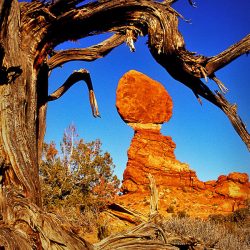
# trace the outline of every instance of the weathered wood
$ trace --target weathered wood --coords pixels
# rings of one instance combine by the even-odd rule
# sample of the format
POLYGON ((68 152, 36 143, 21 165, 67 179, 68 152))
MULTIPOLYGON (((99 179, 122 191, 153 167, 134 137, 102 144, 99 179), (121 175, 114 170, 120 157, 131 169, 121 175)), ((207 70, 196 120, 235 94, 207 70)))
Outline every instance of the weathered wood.
POLYGON ((76 83, 82 80, 86 82, 89 92, 89 99, 92 111, 93 116, 96 117, 100 117, 100 116, 97 103, 95 96, 91 79, 89 72, 85 69, 81 69, 72 73, 61 87, 60 87, 54 92, 48 96, 48 101, 52 101, 56 100, 62 96, 62 95, 68 91, 68 89, 76 83))
MULTIPOLYGON (((195 239, 191 238, 187 238, 169 233, 169 232, 164 231, 163 226, 164 219, 158 212, 158 192, 155 180, 151 174, 148 177, 150 181, 149 186, 151 191, 150 194, 150 213, 147 221, 141 223, 137 226, 131 229, 125 231, 118 234, 112 235, 104 239, 100 242, 94 245, 94 250, 117 249, 128 249, 135 250, 133 249, 144 250, 164 249, 167 250, 190 249, 196 249, 195 246, 199 244, 197 250, 206 249, 205 246, 201 247, 202 243, 195 239)), ((117 215, 117 210, 121 210, 120 214, 118 211, 118 218, 136 224, 138 219, 142 221, 146 219, 137 213, 115 203, 109 210, 112 214, 117 215)))
POLYGON ((99 44, 92 46, 88 48, 80 49, 73 49, 61 51, 58 52, 49 59, 47 63, 50 70, 51 70, 67 62, 76 60, 89 61, 93 61, 100 58, 104 57, 107 54, 113 49, 123 43, 126 39, 125 35, 117 34, 115 34, 115 35, 99 44))
POLYGON ((150 197, 150 216, 152 217, 158 213, 158 191, 156 185, 156 183, 154 178, 150 173, 148 176, 150 182, 150 186, 149 184, 151 194, 150 197))
POLYGON ((128 208, 116 203, 113 203, 109 205, 107 210, 105 212, 109 213, 109 214, 113 215, 118 218, 118 219, 127 221, 130 223, 137 225, 140 223, 148 221, 148 217, 138 212, 130 210, 128 208))

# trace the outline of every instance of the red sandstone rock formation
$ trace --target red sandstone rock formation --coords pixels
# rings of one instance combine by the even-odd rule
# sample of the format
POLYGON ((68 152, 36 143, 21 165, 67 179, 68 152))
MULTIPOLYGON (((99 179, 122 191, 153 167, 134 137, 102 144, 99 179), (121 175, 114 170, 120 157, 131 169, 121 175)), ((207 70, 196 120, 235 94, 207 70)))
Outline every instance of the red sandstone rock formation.
POLYGON ((120 115, 125 122, 132 123, 146 124, 149 123, 160 124, 169 120, 172 115, 172 102, 171 98, 163 86, 159 83, 153 80, 147 76, 141 73, 134 70, 131 70, 122 77, 118 85, 116 93, 117 96, 116 103, 117 108, 120 115))
POLYGON ((171 137, 162 135, 160 131, 162 123, 167 121, 171 118, 172 112, 172 101, 170 96, 161 84, 138 72, 134 71, 130 71, 123 76, 119 82, 117 90, 117 99, 116 103, 118 111, 123 120, 134 129, 135 133, 128 151, 128 160, 125 172, 123 178, 122 190, 124 194, 119 200, 125 204, 134 206, 135 209, 143 210, 142 197, 147 195, 149 182, 148 175, 150 173, 154 176, 160 195, 160 206, 163 212, 170 211, 169 207, 173 208, 177 211, 186 210, 189 214, 206 216, 212 213, 227 213, 244 206, 246 200, 250 198, 250 186, 247 174, 232 173, 227 176, 220 176, 217 181, 202 182, 197 177, 195 171, 191 170, 186 163, 182 163, 176 159, 174 152, 176 146, 171 137))
POLYGON ((149 180, 147 176, 150 172, 157 181, 157 185, 160 187, 172 186, 177 187, 181 187, 197 185, 198 181, 195 172, 190 170, 188 165, 177 160, 174 154, 175 144, 170 137, 162 135, 158 129, 151 129, 141 129, 135 130, 135 134, 128 151, 128 161, 126 169, 124 173, 122 189, 123 193, 132 192, 144 191, 148 189, 149 180))

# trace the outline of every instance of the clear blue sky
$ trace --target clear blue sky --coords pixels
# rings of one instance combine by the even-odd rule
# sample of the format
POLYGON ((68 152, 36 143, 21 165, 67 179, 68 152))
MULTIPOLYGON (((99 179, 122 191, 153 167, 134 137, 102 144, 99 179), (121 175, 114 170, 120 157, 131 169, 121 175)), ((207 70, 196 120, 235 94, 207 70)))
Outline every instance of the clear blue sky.
MULTIPOLYGON (((91 63, 83 62, 74 62, 66 64, 61 68, 55 69, 49 78, 51 92, 64 82, 67 77, 75 70, 85 68, 90 71, 101 114, 101 119, 93 119, 88 99, 88 93, 86 85, 82 82, 75 85, 59 100, 50 103, 48 107, 46 141, 55 141, 58 146, 65 129, 69 124, 73 123, 77 126, 79 135, 87 142, 99 138, 103 144, 103 150, 110 152, 116 167, 115 172, 121 180, 127 161, 127 150, 133 135, 133 130, 122 121, 115 108, 115 95, 117 84, 122 75, 129 70, 134 69, 139 71, 162 83, 172 97, 174 105, 173 116, 170 122, 163 125, 162 134, 171 136, 177 145, 175 153, 178 160, 188 163, 191 169, 195 170, 201 180, 217 179, 219 175, 234 171, 250 173, 250 155, 245 145, 235 131, 226 116, 217 108, 203 99, 203 106, 200 106, 193 94, 188 88, 171 78, 165 70, 155 62, 148 50, 146 43, 146 38, 140 38, 136 43, 136 53, 131 53, 126 45, 122 45, 104 58, 91 63)), ((189 5, 187 0, 179 0, 174 6, 185 18, 193 20, 191 25, 180 20, 180 29, 183 35, 188 49, 207 56, 212 56, 222 51, 248 34, 250 30, 250 0, 231 1, 225 0, 211 0, 207 1, 197 0, 198 8, 193 8, 189 5)), ((250 86, 249 82, 250 58, 244 55, 216 74, 229 89, 226 97, 232 103, 237 102, 239 113, 250 131, 250 86)), ((64 48, 67 44, 71 47, 85 47, 101 41, 103 37, 92 37, 91 39, 81 40, 74 43, 64 44, 58 48, 64 48)), ((218 87, 210 80, 208 84, 212 90, 218 87)))

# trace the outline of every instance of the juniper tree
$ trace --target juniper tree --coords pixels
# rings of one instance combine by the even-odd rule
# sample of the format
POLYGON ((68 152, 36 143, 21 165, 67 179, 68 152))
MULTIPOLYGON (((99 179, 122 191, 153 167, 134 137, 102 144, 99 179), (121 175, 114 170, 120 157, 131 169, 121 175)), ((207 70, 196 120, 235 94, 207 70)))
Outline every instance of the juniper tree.
POLYGON ((54 142, 44 144, 43 148, 42 161, 40 165, 40 176, 42 189, 43 205, 47 210, 54 211, 67 211, 72 219, 76 210, 78 215, 86 210, 97 214, 109 204, 118 193, 120 183, 117 177, 113 172, 115 166, 109 152, 103 152, 101 147, 102 145, 101 141, 97 139, 87 143, 76 134, 75 126, 70 125, 64 133, 61 143, 61 150, 58 151, 54 142))

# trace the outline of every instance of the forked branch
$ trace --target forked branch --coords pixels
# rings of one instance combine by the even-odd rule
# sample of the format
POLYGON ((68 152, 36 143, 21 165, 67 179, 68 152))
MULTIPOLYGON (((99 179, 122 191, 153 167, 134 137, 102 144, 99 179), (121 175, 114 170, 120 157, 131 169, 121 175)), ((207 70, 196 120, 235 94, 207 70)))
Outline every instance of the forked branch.
POLYGON ((92 111, 93 116, 96 117, 100 117, 100 116, 97 103, 94 92, 92 83, 89 72, 85 69, 80 69, 80 70, 73 72, 68 78, 63 85, 50 95, 48 97, 48 101, 52 101, 56 100, 62 96, 63 96, 63 94, 67 92, 67 90, 77 82, 82 80, 86 82, 89 92, 89 99, 92 111))

